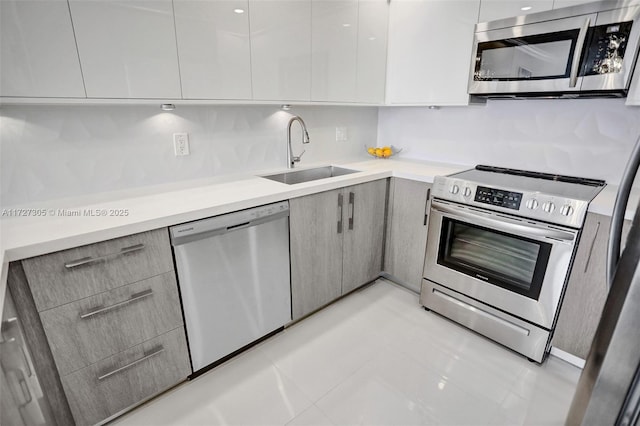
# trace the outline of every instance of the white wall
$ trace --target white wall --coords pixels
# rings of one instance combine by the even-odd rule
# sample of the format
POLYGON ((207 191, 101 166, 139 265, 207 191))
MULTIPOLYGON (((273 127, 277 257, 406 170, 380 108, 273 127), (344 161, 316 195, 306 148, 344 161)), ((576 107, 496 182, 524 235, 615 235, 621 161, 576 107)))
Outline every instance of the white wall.
POLYGON ((403 149, 399 157, 470 165, 483 164, 603 179, 611 183, 618 183, 636 139, 640 134, 640 107, 624 107, 624 99, 580 99, 575 100, 502 100, 490 101, 484 106, 449 108, 434 110, 422 107, 380 108, 378 123, 378 146, 393 145, 403 149))
POLYGON ((363 145, 375 146, 378 109, 357 107, 295 107, 287 113, 274 106, 180 106, 173 112, 162 112, 157 105, 149 106, 3 106, 0 110, 0 204, 4 207, 60 198, 203 178, 286 166, 286 125, 292 114, 299 114, 307 124, 311 143, 302 147, 298 123, 293 124, 294 155, 306 149, 301 164, 349 158, 367 158, 363 145), (172 138, 173 132, 189 132, 191 156, 174 157, 172 138), (336 143, 335 126, 347 126, 348 141, 336 143))

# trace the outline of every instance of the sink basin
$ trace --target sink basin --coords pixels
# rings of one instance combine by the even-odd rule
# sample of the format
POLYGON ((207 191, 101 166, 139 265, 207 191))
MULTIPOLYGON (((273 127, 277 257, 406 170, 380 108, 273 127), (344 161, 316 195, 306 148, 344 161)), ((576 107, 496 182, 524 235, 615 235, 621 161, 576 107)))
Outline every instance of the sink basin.
POLYGON ((262 176, 264 178, 287 184, 295 184, 333 177, 351 174, 352 173, 356 173, 359 171, 333 166, 326 166, 311 169, 295 170, 277 174, 262 176))

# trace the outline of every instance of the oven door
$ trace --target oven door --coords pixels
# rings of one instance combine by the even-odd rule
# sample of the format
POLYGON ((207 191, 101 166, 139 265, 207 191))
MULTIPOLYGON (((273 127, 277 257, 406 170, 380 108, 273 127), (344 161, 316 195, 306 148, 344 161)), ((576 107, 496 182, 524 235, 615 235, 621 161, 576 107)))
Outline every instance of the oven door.
POLYGON ((572 229, 527 220, 434 199, 432 203, 424 274, 427 279, 520 318, 551 330, 567 276, 578 232, 572 229))

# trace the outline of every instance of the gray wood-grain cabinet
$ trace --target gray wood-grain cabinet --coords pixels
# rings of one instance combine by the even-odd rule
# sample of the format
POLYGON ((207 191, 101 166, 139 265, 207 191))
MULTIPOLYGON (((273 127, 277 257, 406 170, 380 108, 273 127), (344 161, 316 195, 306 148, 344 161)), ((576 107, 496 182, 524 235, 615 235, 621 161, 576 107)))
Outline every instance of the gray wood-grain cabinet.
MULTIPOLYGON (((552 342, 553 346, 580 358, 586 359, 600 319, 607 296, 606 277, 606 257, 610 223, 610 217, 592 213, 588 213, 577 250, 552 342)), ((623 229, 623 242, 626 238, 631 222, 626 220, 623 229)))
POLYGON ((422 182, 392 177, 390 186, 385 253, 384 271, 395 281, 415 291, 420 292, 426 248, 427 236, 427 224, 431 184, 422 182))
POLYGON ((172 271, 147 279, 41 312, 41 320, 60 374, 65 375, 126 349, 134 345, 174 329, 182 325, 182 315, 175 275, 172 271))
POLYGON ((13 265, 11 278, 14 284, 28 289, 34 312, 46 341, 48 360, 42 361, 57 371, 55 384, 66 397, 66 401, 76 424, 96 424, 184 380, 191 372, 180 302, 167 228, 145 232, 27 259, 13 265))
POLYGON ((378 277, 382 266, 382 255, 386 204, 387 180, 380 180, 298 198, 290 199, 290 233, 292 298, 293 319, 297 320, 329 303, 341 296, 378 277))
POLYGON ((184 379, 190 372, 189 358, 185 350, 186 344, 184 331, 181 327, 130 348, 125 351, 84 368, 62 378, 62 382, 70 403, 71 410, 78 425, 91 425, 109 417, 174 385, 184 379))
POLYGON ((34 300, 39 311, 41 311, 143 279, 173 270, 173 262, 167 229, 160 229, 39 256, 23 260, 22 264, 33 293, 34 300))

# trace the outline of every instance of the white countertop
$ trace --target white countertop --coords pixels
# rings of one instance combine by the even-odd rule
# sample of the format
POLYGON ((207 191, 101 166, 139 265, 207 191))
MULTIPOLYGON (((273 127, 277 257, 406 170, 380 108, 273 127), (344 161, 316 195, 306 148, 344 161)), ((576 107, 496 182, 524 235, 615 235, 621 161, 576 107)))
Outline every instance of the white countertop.
MULTIPOLYGON (((447 175, 471 168, 472 166, 388 159, 384 160, 374 159, 355 163, 334 164, 360 171, 353 174, 292 185, 285 184, 258 177, 267 174, 280 172, 284 169, 264 171, 251 175, 224 176, 209 179, 148 187, 68 199, 44 202, 34 206, 43 216, 3 217, 0 223, 0 251, 2 258, 2 274, 0 280, 0 313, 4 304, 4 298, 9 262, 92 243, 226 213, 252 207, 392 176, 432 183, 436 175, 447 175), (123 216, 108 215, 111 210, 120 210, 127 213, 123 216), (108 216, 97 216, 106 210, 108 216)), ((589 211, 610 216, 618 187, 607 185, 590 205, 589 211)), ((640 190, 633 192, 629 205, 633 207, 627 211, 627 218, 631 219, 640 198, 640 190)), ((315 163, 299 169, 320 166, 315 163)))

